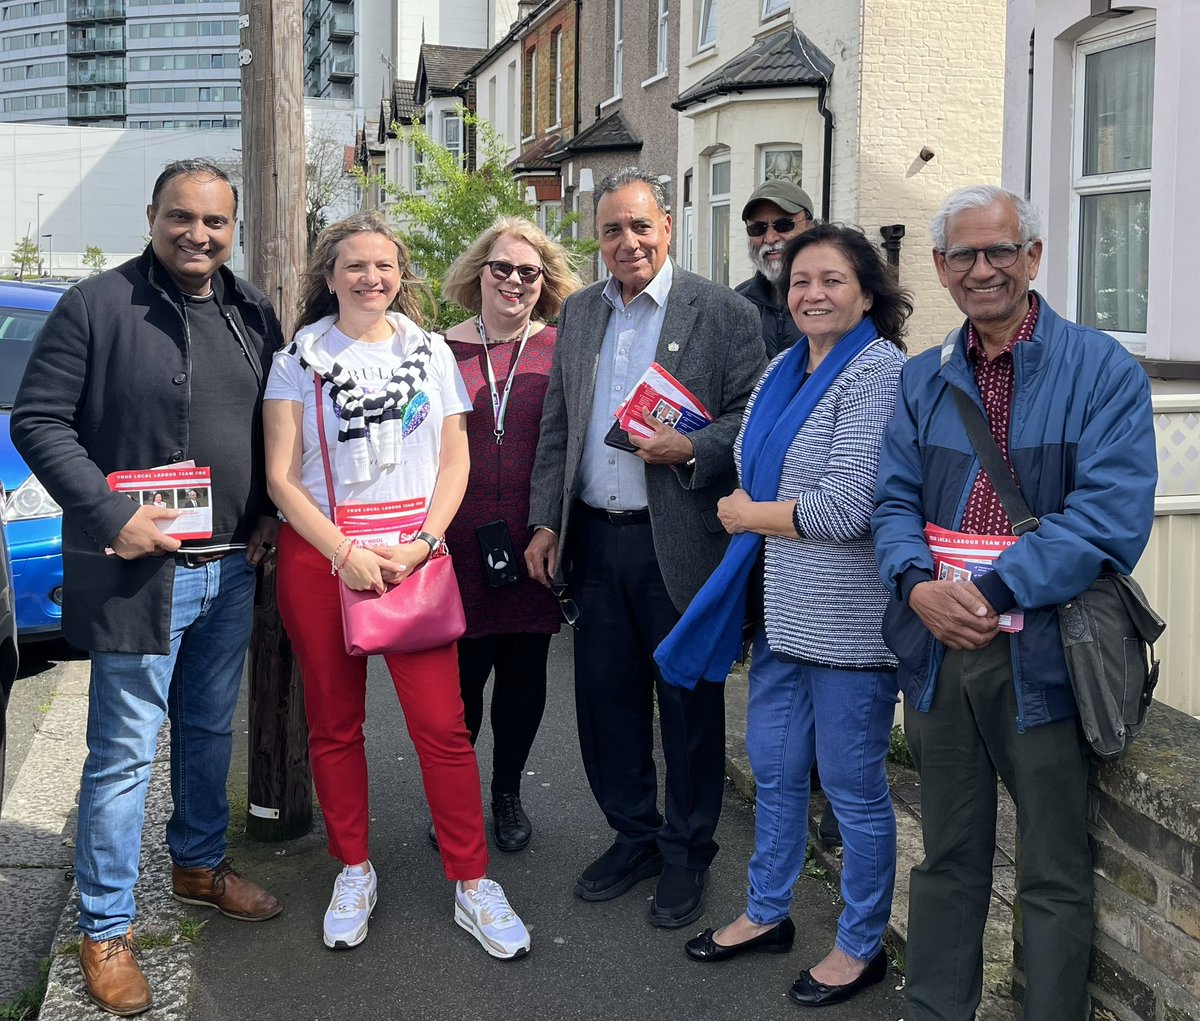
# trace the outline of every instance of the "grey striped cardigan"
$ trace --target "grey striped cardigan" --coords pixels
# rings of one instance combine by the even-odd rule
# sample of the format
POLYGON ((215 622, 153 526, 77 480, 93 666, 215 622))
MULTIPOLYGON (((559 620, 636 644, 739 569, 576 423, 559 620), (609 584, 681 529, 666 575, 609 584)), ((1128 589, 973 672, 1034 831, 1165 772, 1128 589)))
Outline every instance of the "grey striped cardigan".
MULTIPOLYGON (((777 499, 795 502, 794 518, 801 536, 796 538, 765 537, 765 620, 769 646, 781 658, 853 669, 895 668, 896 661, 881 638, 881 619, 888 595, 878 576, 870 530, 873 495, 882 437, 895 405, 904 354, 882 338, 868 347, 834 380, 792 442, 784 461, 777 499)), ((785 355, 774 359, 756 386, 746 410, 748 418, 763 382, 785 355)), ((739 476, 745 417, 734 447, 739 476)))

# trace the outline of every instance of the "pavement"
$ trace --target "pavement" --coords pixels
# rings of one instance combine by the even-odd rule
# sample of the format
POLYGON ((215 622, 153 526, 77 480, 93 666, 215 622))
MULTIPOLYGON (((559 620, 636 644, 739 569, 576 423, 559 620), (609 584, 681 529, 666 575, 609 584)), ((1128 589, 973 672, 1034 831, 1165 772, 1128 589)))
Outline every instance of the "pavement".
MULTIPOLYGON (((710 873, 705 916, 684 930, 657 930, 645 918, 654 884, 647 882, 615 901, 587 905, 570 894, 576 873, 609 845, 611 835, 587 788, 575 736, 569 634, 551 643, 551 697, 523 786, 523 799, 536 830, 529 848, 512 855, 493 852, 489 874, 501 882, 532 932, 532 954, 512 962, 494 961, 452 921, 452 889, 425 837, 428 817, 413 749, 382 662, 371 662, 366 733, 371 774, 373 861, 380 877, 379 901, 367 941, 349 953, 324 949, 319 926, 338 865, 327 855, 319 811, 313 832, 298 840, 265 844, 245 839, 246 741, 236 741, 230 780, 232 819, 229 853, 243 873, 272 890, 285 906, 278 919, 251 925, 172 901, 163 831, 170 809, 167 738, 164 730, 148 798, 135 932, 156 1005, 146 1017, 158 1021, 425 1019, 449 1021, 696 1018, 765 1021, 796 1010, 785 994, 799 970, 820 960, 831 945, 839 910, 837 854, 820 848, 794 889, 795 946, 790 954, 741 958, 718 967, 692 964, 681 951, 686 937, 734 918, 744 907, 745 865, 753 846, 753 781, 744 755, 745 676, 736 670, 727 689, 727 794, 717 838, 722 849, 710 873)), ((86 702, 86 662, 72 663, 5 802, 0 832, 0 959, 21 958, 25 975, 36 975, 36 958, 51 956, 42 1021, 108 1018, 86 999, 76 957, 74 891, 62 912, 39 918, 39 904, 59 905, 69 871, 86 702)), ((1008 1021, 1014 1010, 1005 993, 1011 952, 1011 857, 1000 851, 981 1021, 1008 1021)), ((892 780, 900 833, 900 869, 888 943, 898 966, 903 964, 908 869, 920 858, 919 786, 913 773, 896 769, 892 780)), ((894 967, 887 979, 850 1002, 821 1011, 822 1021, 897 1021, 902 1015, 903 975, 894 967)), ((478 748, 485 788, 490 769, 490 740, 485 730, 478 748)), ((1000 846, 1012 848, 1011 819, 1001 822, 1000 846)), ((14 987, 0 971, 0 1005, 14 987)), ((814 825, 824 805, 818 795, 813 804, 814 825)), ((245 731, 245 699, 235 726, 245 731)))

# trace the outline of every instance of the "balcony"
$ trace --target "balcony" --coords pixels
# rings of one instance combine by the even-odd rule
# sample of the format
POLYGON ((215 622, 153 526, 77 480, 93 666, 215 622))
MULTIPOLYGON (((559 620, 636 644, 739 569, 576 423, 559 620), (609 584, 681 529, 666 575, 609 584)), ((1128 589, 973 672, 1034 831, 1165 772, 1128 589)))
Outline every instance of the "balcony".
POLYGON ((125 116, 126 110, 125 97, 121 95, 93 101, 81 101, 68 97, 68 118, 87 118, 125 116))
POLYGON ((336 14, 329 18, 328 27, 329 39, 341 41, 353 40, 354 34, 354 14, 336 14))
POLYGON ((122 66, 104 67, 88 69, 68 69, 67 86, 121 85, 125 84, 127 79, 125 68, 122 66))
POLYGON ((84 0, 84 2, 75 2, 69 3, 66 14, 66 20, 68 24, 72 23, 114 20, 122 20, 126 18, 126 5, 125 0, 84 0))
POLYGON ((67 46, 67 55, 82 54, 123 52, 126 50, 124 32, 110 34, 100 37, 73 37, 68 39, 67 46))
POLYGON ((329 74, 330 82, 352 82, 355 77, 354 57, 350 55, 336 56, 332 58, 329 74))

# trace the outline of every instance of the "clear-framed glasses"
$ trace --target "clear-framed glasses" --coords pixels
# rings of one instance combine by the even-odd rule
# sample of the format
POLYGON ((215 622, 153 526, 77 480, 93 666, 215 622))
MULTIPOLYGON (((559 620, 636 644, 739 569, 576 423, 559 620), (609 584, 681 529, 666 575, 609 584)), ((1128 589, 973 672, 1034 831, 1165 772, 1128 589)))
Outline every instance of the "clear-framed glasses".
MULTIPOLYGON (((764 236, 769 228, 773 228, 777 234, 786 234, 792 232, 796 226, 796 218, 786 217, 767 221, 747 221, 745 227, 747 235, 751 237, 759 237, 764 236)), ((802 220, 807 221, 808 217, 804 215, 802 220)))
POLYGON ((566 584, 558 584, 551 587, 552 592, 558 600, 563 618, 567 624, 573 628, 577 628, 580 615, 578 606, 574 599, 566 594, 567 588, 566 584))
POLYGON ((997 269, 1007 268, 1013 265, 1021 252, 1029 247, 1031 242, 1018 243, 1002 243, 983 248, 958 247, 942 250, 944 260, 948 268, 956 272, 964 272, 972 270, 981 252, 989 265, 997 269))
POLYGON ((501 260, 492 260, 485 263, 494 278, 499 281, 507 280, 515 270, 520 281, 525 284, 530 284, 537 280, 543 273, 543 267, 532 265, 515 265, 509 262, 501 260))

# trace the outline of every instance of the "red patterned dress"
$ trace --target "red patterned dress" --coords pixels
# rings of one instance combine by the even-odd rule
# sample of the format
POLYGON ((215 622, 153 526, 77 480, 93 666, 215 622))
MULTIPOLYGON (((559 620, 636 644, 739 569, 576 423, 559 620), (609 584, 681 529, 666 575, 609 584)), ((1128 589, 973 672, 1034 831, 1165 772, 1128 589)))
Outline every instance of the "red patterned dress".
MULTIPOLYGON (((482 344, 448 340, 474 409, 467 417, 471 469, 467 490, 460 508, 446 534, 464 602, 468 638, 525 633, 557 633, 562 622, 557 600, 545 587, 526 576, 523 556, 532 534, 528 526, 530 480, 539 436, 539 427, 557 333, 555 328, 549 325, 528 340, 520 358, 505 417, 503 445, 497 445, 484 349, 482 344), (487 581, 475 528, 499 518, 506 520, 522 579, 515 584, 493 589, 487 581)), ((520 343, 488 346, 498 391, 502 396, 520 343)))

